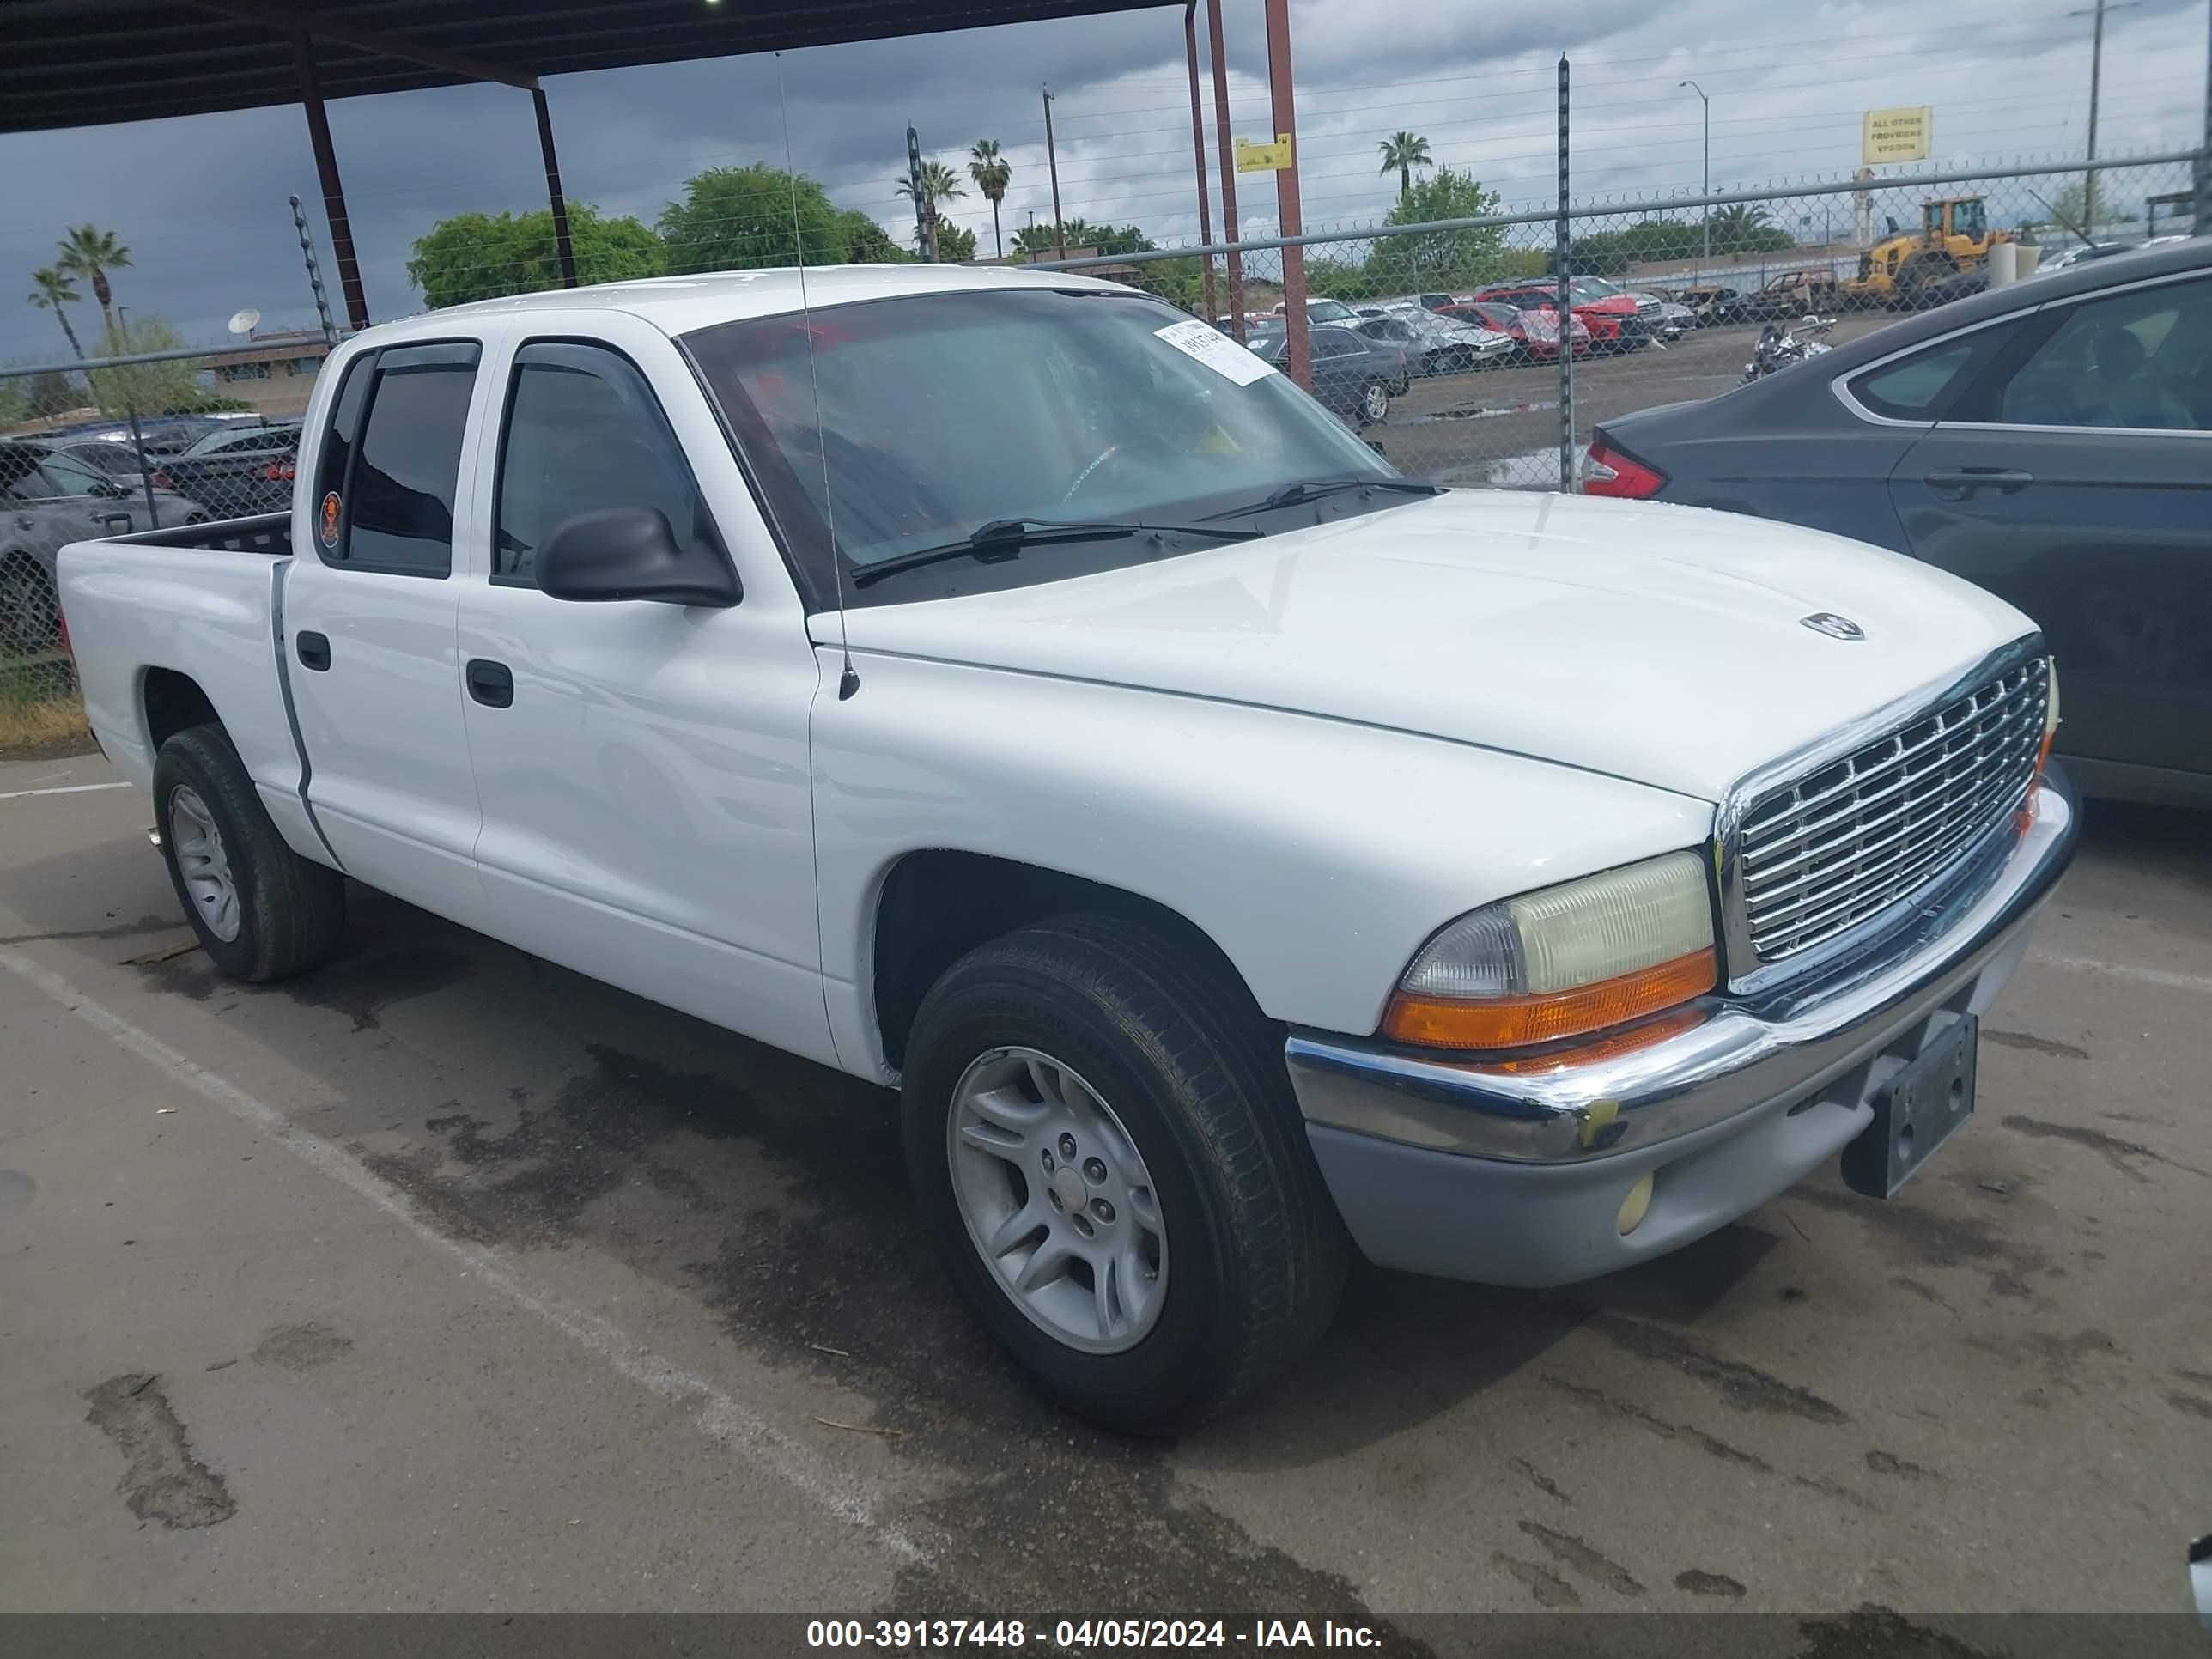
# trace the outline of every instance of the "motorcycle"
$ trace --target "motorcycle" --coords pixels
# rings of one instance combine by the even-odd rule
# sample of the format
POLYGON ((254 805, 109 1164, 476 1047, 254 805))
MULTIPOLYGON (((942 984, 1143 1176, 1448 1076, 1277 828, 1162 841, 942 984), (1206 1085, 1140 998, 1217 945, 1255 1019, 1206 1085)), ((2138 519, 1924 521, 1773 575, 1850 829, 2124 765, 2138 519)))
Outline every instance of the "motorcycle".
POLYGON ((1753 360, 1745 366, 1741 384, 1750 384, 1795 362, 1823 355, 1832 349, 1823 338, 1835 325, 1837 319, 1808 316, 1788 330, 1778 323, 1770 323, 1764 329, 1756 345, 1753 360))

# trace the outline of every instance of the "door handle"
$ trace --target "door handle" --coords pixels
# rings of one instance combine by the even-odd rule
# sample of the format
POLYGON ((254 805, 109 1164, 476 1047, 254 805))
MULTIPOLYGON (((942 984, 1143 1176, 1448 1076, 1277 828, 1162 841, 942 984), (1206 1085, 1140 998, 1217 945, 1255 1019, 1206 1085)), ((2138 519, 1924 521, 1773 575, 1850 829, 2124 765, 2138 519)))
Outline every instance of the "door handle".
POLYGON ((495 708, 509 708, 514 701, 514 681, 512 672, 507 665, 488 659, 469 659, 465 667, 465 678, 470 695, 480 703, 495 708))
POLYGON ((2027 488, 2034 483, 2033 474, 2021 470, 1987 467, 1962 467, 1936 470, 1925 475, 1924 481, 1933 491, 1947 499, 1964 500, 1980 489, 1990 489, 2001 494, 2013 494, 2027 488))
POLYGON ((298 659, 304 667, 315 671, 327 671, 332 663, 330 643, 326 636, 319 632, 303 630, 296 635, 295 644, 298 659))

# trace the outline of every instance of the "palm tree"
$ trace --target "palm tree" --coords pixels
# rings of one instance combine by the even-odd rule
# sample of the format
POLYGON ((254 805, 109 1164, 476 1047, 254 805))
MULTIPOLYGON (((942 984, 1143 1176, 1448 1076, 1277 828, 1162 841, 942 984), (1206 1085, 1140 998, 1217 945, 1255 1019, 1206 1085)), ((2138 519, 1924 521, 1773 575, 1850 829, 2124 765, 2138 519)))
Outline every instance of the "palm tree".
POLYGON ((967 169, 976 185, 991 203, 994 215, 994 244, 998 258, 1004 258, 1003 238, 1000 233, 1000 210, 1011 180, 1011 165, 1001 156, 1000 143, 996 139, 980 139, 971 149, 971 160, 967 169))
POLYGON ((1722 209, 1711 215, 1711 235, 1713 245, 1719 248, 1731 248, 1751 239, 1753 234, 1773 224, 1773 216, 1765 207, 1756 204, 1735 204, 1722 209))
POLYGON ((60 271, 89 279, 111 336, 115 332, 112 286, 107 274, 110 270, 131 267, 131 260, 129 249, 119 243, 114 234, 89 224, 70 229, 60 244, 57 266, 60 271))
MULTIPOLYGON (((926 219, 933 224, 937 217, 937 203, 966 195, 966 191, 951 168, 942 161, 933 160, 922 162, 920 176, 920 193, 924 205, 926 219)), ((915 180, 910 177, 903 177, 896 181, 896 194, 913 200, 915 194, 915 180)), ((917 251, 927 255, 929 250, 926 244, 917 251)))
POLYGON ((1401 129, 1389 139, 1378 143, 1382 161, 1377 171, 1385 173, 1395 169, 1401 174, 1401 201, 1410 193, 1412 171, 1417 167, 1427 167, 1433 165, 1427 139, 1401 129))
POLYGON ((82 360, 84 355, 64 306, 81 302, 81 296, 67 271, 49 267, 39 269, 32 273, 35 289, 27 297, 35 307, 53 310, 74 356, 82 360))

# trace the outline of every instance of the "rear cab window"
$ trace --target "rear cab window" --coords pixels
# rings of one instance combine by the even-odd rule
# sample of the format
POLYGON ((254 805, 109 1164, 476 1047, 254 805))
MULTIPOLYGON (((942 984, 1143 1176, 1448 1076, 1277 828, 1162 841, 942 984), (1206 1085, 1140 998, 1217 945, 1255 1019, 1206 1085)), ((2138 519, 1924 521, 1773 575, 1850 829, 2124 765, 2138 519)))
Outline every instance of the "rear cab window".
POLYGON ((318 556, 332 567, 431 579, 450 576, 460 459, 482 349, 474 341, 393 346, 352 360, 333 404, 318 466, 313 526, 318 556))

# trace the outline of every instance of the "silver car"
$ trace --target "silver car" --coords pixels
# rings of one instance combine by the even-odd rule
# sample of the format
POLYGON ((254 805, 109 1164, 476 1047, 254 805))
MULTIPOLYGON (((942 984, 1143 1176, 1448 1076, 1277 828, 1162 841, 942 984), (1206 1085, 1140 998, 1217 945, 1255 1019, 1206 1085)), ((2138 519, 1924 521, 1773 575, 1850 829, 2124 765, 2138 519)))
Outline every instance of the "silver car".
POLYGON ((59 642, 59 615, 54 580, 56 555, 65 543, 204 521, 210 517, 197 503, 173 493, 155 490, 150 516, 144 493, 64 454, 58 445, 12 440, 0 443, 0 653, 18 654, 53 649, 59 642))
POLYGON ((1510 336, 1464 320, 1438 315, 1413 301, 1364 309, 1352 326, 1372 341, 1401 346, 1413 373, 1425 376, 1455 374, 1501 364, 1511 359, 1516 348, 1510 336))

